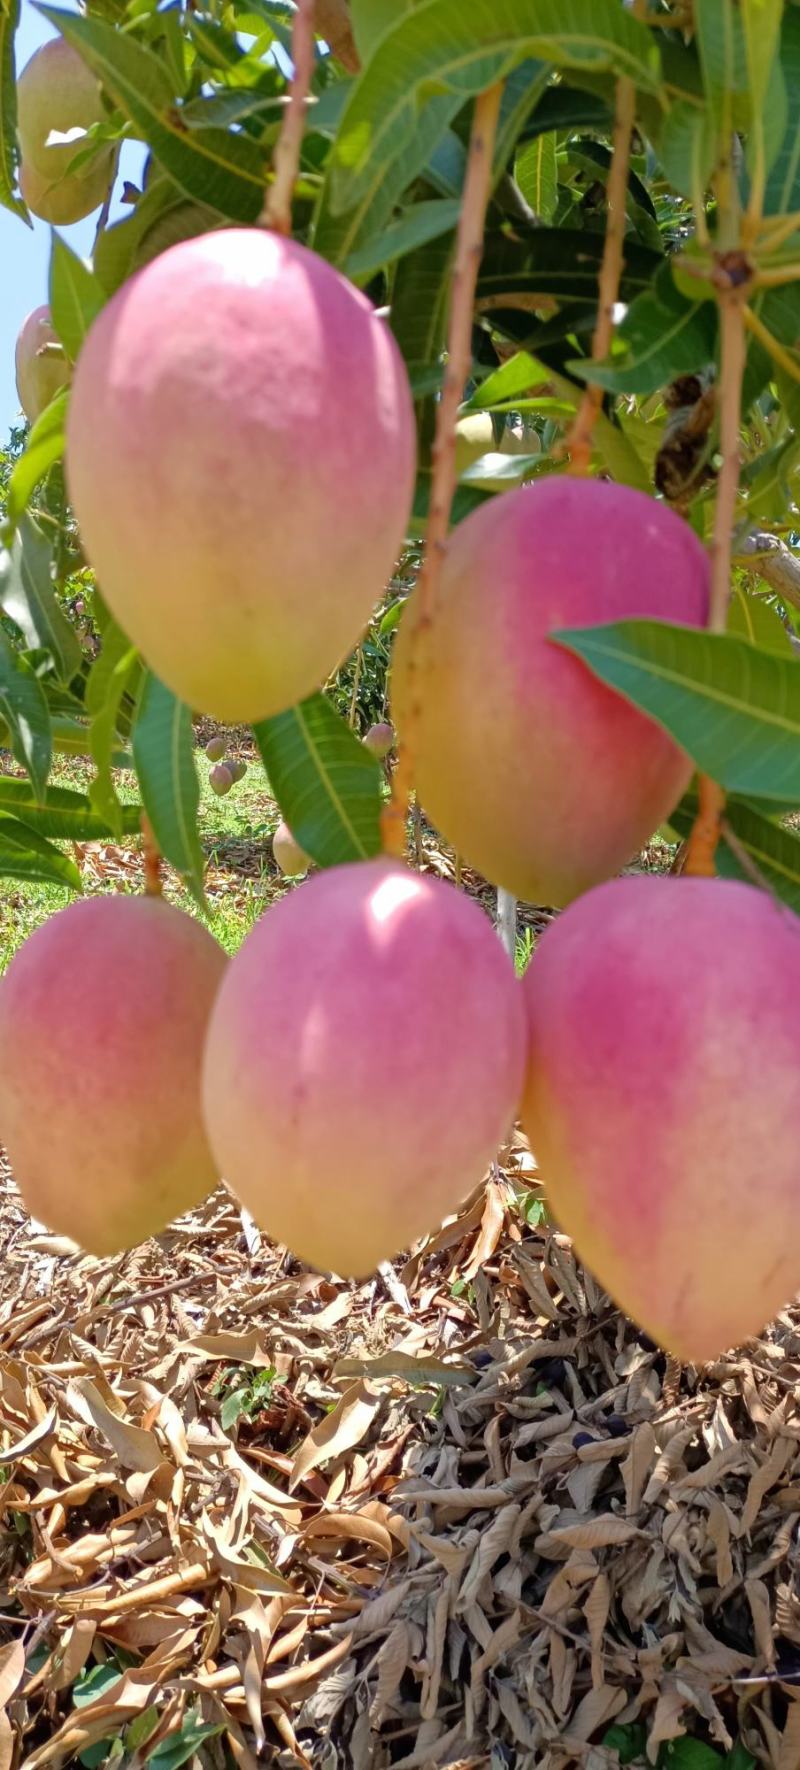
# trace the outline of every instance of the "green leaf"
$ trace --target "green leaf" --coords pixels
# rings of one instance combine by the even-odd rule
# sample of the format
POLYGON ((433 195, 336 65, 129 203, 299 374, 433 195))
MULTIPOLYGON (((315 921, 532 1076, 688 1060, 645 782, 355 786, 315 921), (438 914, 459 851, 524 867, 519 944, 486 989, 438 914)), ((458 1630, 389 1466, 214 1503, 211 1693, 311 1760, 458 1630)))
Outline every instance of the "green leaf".
POLYGON ((524 197, 538 219, 547 222, 551 221, 555 212, 558 196, 557 151, 557 136, 555 131, 538 135, 520 149, 515 162, 515 177, 524 197))
POLYGON ((41 685, 29 662, 13 649, 4 634, 0 631, 0 715, 8 725, 14 756, 29 775, 38 799, 43 798, 52 757, 52 745, 49 712, 41 685))
POLYGON ((95 1665, 83 1671, 73 1687, 73 1701, 75 1709, 80 1709, 106 1695, 123 1676, 120 1665, 111 1660, 103 1664, 95 1665))
POLYGON ((445 233, 451 232, 457 225, 461 205, 457 199, 444 199, 422 202, 412 206, 401 219, 391 224, 381 233, 361 246, 349 256, 343 266, 344 273, 354 280, 367 279, 379 269, 408 254, 445 233))
POLYGON ((79 642, 55 595, 52 576, 53 551, 50 542, 30 515, 23 515, 9 550, 0 552, 0 607, 18 628, 28 649, 43 649, 52 656, 59 679, 66 684, 71 680, 80 666, 82 653, 79 642))
POLYGON ((736 126, 746 128, 751 120, 744 36, 741 14, 732 0, 695 0, 694 15, 705 93, 716 128, 720 146, 728 142, 736 126))
POLYGON ((550 636, 583 660, 595 674, 662 725, 690 755, 699 768, 728 790, 739 795, 800 804, 800 661, 754 647, 739 638, 652 620, 633 620, 550 636))
POLYGON ((703 1742, 687 1738, 679 1738, 662 1745, 658 1759, 658 1770, 721 1770, 723 1760, 720 1754, 703 1742))
MULTIPOLYGON (((418 537, 424 537, 428 521, 432 480, 431 468, 418 469, 409 532, 418 537)), ((467 484, 462 481, 456 486, 451 509, 451 526, 455 527, 476 509, 486 503, 488 497, 493 495, 489 489, 467 484)))
POLYGON ((775 216, 789 214, 800 209, 800 11, 790 6, 785 9, 781 35, 780 59, 787 102, 787 117, 781 145, 772 165, 767 182, 764 205, 764 215, 775 216))
POLYGON ((16 91, 15 36, 20 16, 20 0, 0 0, 0 204, 30 223, 26 207, 20 198, 14 195, 16 126, 16 91))
POLYGON ((254 733, 272 791, 293 834, 302 849, 322 867, 375 856, 381 851, 381 770, 375 759, 355 737, 323 694, 315 694, 289 711, 254 725, 254 733))
MULTIPOLYGON (((432 173, 436 148, 463 104, 460 95, 434 96, 420 107, 414 132, 404 149, 389 166, 379 170, 357 204, 344 215, 335 214, 332 205, 331 159, 329 159, 319 210, 311 243, 320 254, 333 263, 342 264, 363 245, 367 244, 384 230, 405 190, 423 171, 432 173)), ((460 194, 460 183, 456 186, 438 184, 441 194, 452 197, 460 194)))
POLYGON ((143 802, 160 852, 187 880, 198 902, 203 903, 204 860, 197 825, 200 791, 195 762, 195 743, 190 710, 150 671, 144 678, 133 736, 133 754, 143 802))
POLYGON ((346 108, 332 156, 332 206, 337 214, 352 208, 412 139, 418 123, 420 88, 454 90, 466 98, 511 73, 521 60, 534 56, 562 67, 627 75, 649 90, 657 91, 659 59, 652 34, 613 0, 474 0, 467 11, 462 0, 425 0, 381 39, 346 108))
MULTIPOLYGON (((596 303, 604 245, 603 235, 565 228, 520 228, 512 233, 488 231, 478 278, 478 298, 483 301, 491 299, 495 307, 503 299, 511 309, 517 297, 524 297, 529 331, 534 320, 530 310, 533 296, 552 296, 560 301, 596 303)), ((619 299, 635 305, 651 291, 654 276, 665 269, 662 256, 635 242, 626 240, 625 257, 619 299)))
POLYGON ((421 0, 351 0, 351 10, 356 44, 362 64, 366 65, 379 41, 396 22, 401 12, 408 12, 421 0))
POLYGON ((137 651, 116 623, 109 621, 103 631, 101 652, 91 668, 86 687, 85 704, 90 721, 88 737, 89 749, 97 771, 89 790, 90 801, 97 814, 120 836, 122 832, 122 810, 115 788, 111 771, 114 764, 117 739, 117 724, 123 695, 132 690, 140 668, 137 651))
POLYGON ((257 219, 263 205, 265 170, 263 152, 245 133, 219 129, 187 130, 173 95, 171 79, 157 56, 138 41, 93 16, 82 17, 43 6, 41 12, 83 56, 137 130, 141 131, 170 177, 190 197, 207 204, 231 220, 253 224, 257 219))
POLYGON ((716 135, 712 114, 707 108, 700 109, 687 101, 679 101, 671 107, 664 124, 660 145, 660 158, 665 175, 678 192, 690 200, 704 201, 716 160, 716 135))
POLYGON ((756 1770, 757 1761, 740 1740, 736 1742, 733 1749, 728 1755, 725 1761, 726 1770, 756 1770))
POLYGON ((49 299, 52 322, 70 361, 75 362, 86 334, 105 301, 105 294, 91 268, 79 258, 55 231, 52 236, 49 278, 49 299))
POLYGON ((0 876, 61 885, 79 892, 83 889, 77 865, 26 823, 20 821, 0 810, 0 876))
POLYGON ((553 402, 527 402, 524 397, 532 387, 543 383, 556 385, 562 394, 559 410, 573 410, 581 394, 566 380, 562 381, 552 370, 526 351, 519 351, 496 370, 492 371, 463 405, 462 412, 502 409, 516 411, 521 409, 518 399, 526 406, 533 405, 553 410, 553 402))
POLYGON ((156 1770, 179 1770, 194 1757, 203 1743, 220 1735, 224 1730, 224 1724, 203 1724, 196 1715, 189 1714, 185 1718, 179 1731, 160 1743, 146 1758, 146 1764, 156 1770))
MULTIPOLYGON (((395 275, 392 304, 392 327, 398 344, 407 363, 437 363, 444 345, 454 234, 448 234, 428 244, 402 260, 395 275)), ((419 457, 423 466, 428 464, 435 430, 436 400, 431 394, 418 398, 416 405, 419 457)))
POLYGON ((714 359, 717 330, 716 304, 709 302, 689 303, 676 289, 668 262, 659 270, 651 290, 634 301, 616 332, 614 352, 604 363, 594 364, 578 358, 568 363, 569 372, 616 392, 653 393, 680 374, 690 373, 704 367, 714 359))
MULTIPOLYGON (((735 838, 732 846, 724 827, 716 859, 717 870, 722 877, 754 883, 754 868, 765 884, 796 913, 800 913, 800 839, 798 835, 747 801, 732 796, 726 802, 724 820, 735 838), (742 849, 752 866, 748 868, 741 858, 742 849)), ((690 835, 698 809, 698 798, 690 792, 670 818, 670 825, 683 840, 690 835)))
POLYGON ((605 1749, 616 1753, 619 1765, 626 1766, 634 1763, 637 1758, 643 1758, 646 1752, 647 1736, 645 1727, 639 1722, 612 1726, 604 1735, 602 1743, 605 1749))
MULTIPOLYGON (((108 839, 114 832, 93 810, 88 796, 73 789, 47 786, 41 802, 34 799, 27 781, 0 773, 0 811, 12 813, 17 820, 46 838, 84 842, 108 839)), ((137 805, 125 805, 122 811, 122 834, 135 834, 139 831, 141 808, 137 805)))
POLYGON ((249 1394, 246 1388, 241 1388, 228 1393, 222 1403, 220 1411, 220 1421, 223 1431, 230 1432, 240 1418, 247 1415, 248 1411, 247 1399, 249 1394))
POLYGON ((739 586, 734 586, 729 609, 728 622, 728 632, 762 648, 771 649, 788 656, 795 656, 790 638, 776 609, 762 598, 751 594, 739 586))
POLYGON ((14 527, 28 506, 32 493, 54 464, 63 458, 65 443, 65 422, 69 394, 65 387, 55 397, 32 426, 25 449, 14 464, 6 492, 6 512, 9 524, 14 527))
POLYGON ((522 140, 528 140, 544 132, 586 130, 606 134, 613 124, 613 105, 600 95, 561 82, 557 85, 548 86, 540 98, 532 115, 523 132, 522 140))

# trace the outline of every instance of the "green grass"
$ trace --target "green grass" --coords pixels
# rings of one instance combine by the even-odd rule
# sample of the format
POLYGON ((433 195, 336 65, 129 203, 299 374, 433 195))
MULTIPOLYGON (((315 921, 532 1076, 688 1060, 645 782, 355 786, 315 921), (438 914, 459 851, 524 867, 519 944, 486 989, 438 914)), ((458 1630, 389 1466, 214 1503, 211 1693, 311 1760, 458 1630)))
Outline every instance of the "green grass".
MULTIPOLYGON (((209 915, 204 919, 188 892, 170 874, 164 895, 204 921, 227 952, 234 952, 264 909, 287 888, 276 874, 270 851, 271 837, 279 818, 261 762, 249 751, 241 750, 241 758, 249 763, 247 773, 223 799, 216 796, 207 783, 211 766, 199 746, 196 758, 201 787, 200 834, 208 856, 207 880, 209 915)), ((57 886, 0 878, 0 972, 28 934, 73 899, 73 893, 57 886)), ((96 862, 84 866, 86 894, 142 889, 142 877, 135 839, 118 845, 110 838, 108 844, 90 846, 109 849, 108 877, 105 881, 95 877, 96 862)), ((86 791, 93 773, 89 758, 57 756, 51 777, 52 783, 86 791)), ((116 778, 120 799, 130 802, 137 798, 135 776, 127 771, 119 771, 116 778)))

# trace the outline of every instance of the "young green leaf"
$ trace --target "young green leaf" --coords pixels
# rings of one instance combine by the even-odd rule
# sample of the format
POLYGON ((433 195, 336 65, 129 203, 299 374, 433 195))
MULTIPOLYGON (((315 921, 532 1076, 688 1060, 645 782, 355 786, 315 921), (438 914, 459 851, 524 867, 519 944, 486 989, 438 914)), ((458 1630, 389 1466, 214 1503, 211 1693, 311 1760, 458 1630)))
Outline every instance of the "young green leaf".
POLYGON ((411 207, 404 216, 350 254, 343 266, 344 273, 354 280, 366 280, 376 271, 446 233, 451 232, 457 226, 460 204, 455 198, 418 203, 411 207))
POLYGON ((195 744, 190 710, 149 670, 143 682, 133 734, 133 752, 143 803, 161 853, 185 878, 198 902, 203 903, 204 860, 197 825, 200 791, 195 762, 195 744))
POLYGON ((256 724, 253 729, 272 791, 293 834, 302 849, 322 867, 373 857, 381 851, 381 768, 368 750, 359 742, 323 694, 316 694, 287 712, 256 724))
POLYGON ((6 514, 10 528, 15 526, 26 509, 34 491, 53 465, 63 458, 65 443, 65 423, 69 393, 65 387, 55 397, 32 426, 25 449, 14 464, 6 492, 6 514))
POLYGON ((742 796, 800 803, 800 661, 760 649, 738 638, 653 620, 631 620, 593 628, 552 633, 551 638, 582 659, 597 676, 662 725, 691 756, 699 768, 728 790, 742 796))
POLYGON ((52 573, 53 550, 49 541, 31 515, 22 516, 8 551, 0 550, 0 607, 18 628, 28 649, 42 649, 51 655, 59 679, 66 684, 70 681, 80 666, 81 648, 74 632, 54 592, 52 573))
POLYGON ((552 221, 558 199, 557 136, 554 131, 538 135, 522 146, 517 156, 515 166, 515 177, 524 197, 538 219, 545 222, 552 221))
POLYGON ((764 215, 778 216, 792 213, 800 209, 800 12, 794 7, 785 7, 781 32, 780 61, 787 102, 787 115, 782 141, 771 167, 767 181, 764 204, 764 215))
POLYGON ((63 853, 27 824, 19 821, 4 811, 0 811, 0 877, 12 877, 30 882, 34 881, 60 885, 78 892, 82 890, 81 877, 75 862, 63 853))
POLYGON ((610 391, 652 393, 680 375, 696 371, 714 360, 717 330, 716 306, 710 301, 691 303, 675 288, 670 264, 666 263, 659 269, 651 290, 634 300, 618 329, 611 357, 598 364, 577 358, 568 363, 568 371, 583 380, 592 380, 610 391))
POLYGON ((89 747, 97 772, 89 790, 91 804, 98 816, 111 827, 117 836, 122 835, 122 810, 115 788, 111 771, 115 763, 119 710, 123 695, 133 691, 141 667, 136 650, 115 622, 109 620, 103 630, 101 651, 90 672, 86 688, 85 704, 89 720, 89 747))
POLYGON ((70 361, 75 362, 86 334, 105 301, 105 293, 93 272, 71 249, 58 234, 53 232, 49 274, 49 298, 52 322, 70 361))
POLYGON ((8 726, 14 755, 31 779, 37 798, 43 799, 52 757, 52 742, 49 713, 41 684, 26 658, 15 652, 5 635, 0 630, 0 716, 8 726))
POLYGON ((141 131, 168 174, 187 195, 213 207, 228 219, 251 224, 258 218, 263 202, 265 167, 261 149, 245 133, 215 129, 189 131, 184 127, 165 65, 141 43, 94 16, 82 17, 44 6, 40 11, 79 51, 137 129, 141 131))
POLYGON ((16 91, 15 36, 20 16, 20 0, 2 0, 0 7, 0 204, 30 223, 25 204, 14 193, 16 125, 16 91))

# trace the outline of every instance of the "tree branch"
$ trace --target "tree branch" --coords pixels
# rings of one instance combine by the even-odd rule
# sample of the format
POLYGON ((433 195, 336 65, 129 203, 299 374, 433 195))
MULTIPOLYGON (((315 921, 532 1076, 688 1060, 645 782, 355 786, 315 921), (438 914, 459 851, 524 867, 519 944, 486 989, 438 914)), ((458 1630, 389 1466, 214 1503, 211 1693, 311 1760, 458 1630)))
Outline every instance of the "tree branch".
POLYGON ((781 538, 765 532, 753 530, 737 538, 734 543, 734 562, 747 566, 760 576, 767 585, 787 603, 800 611, 800 557, 791 550, 781 538))

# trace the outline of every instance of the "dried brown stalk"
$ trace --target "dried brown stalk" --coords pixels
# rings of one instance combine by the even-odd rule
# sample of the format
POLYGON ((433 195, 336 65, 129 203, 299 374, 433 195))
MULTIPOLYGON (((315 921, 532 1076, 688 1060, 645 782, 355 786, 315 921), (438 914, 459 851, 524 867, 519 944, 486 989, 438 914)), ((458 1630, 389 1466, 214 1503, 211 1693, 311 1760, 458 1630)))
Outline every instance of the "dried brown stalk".
POLYGON ((411 619, 409 671, 412 699, 406 729, 398 750, 391 800, 383 814, 383 841, 385 852, 401 857, 405 854, 407 813, 415 775, 415 743, 421 705, 421 643, 433 620, 438 586, 447 542, 450 515, 457 477, 455 425, 472 358, 472 320, 478 270, 482 254, 486 211, 491 189, 493 154, 503 85, 497 84, 480 95, 475 107, 453 273, 448 338, 447 370, 438 410, 433 455, 433 471, 424 560, 409 615, 411 619))
POLYGON ((292 198, 298 176, 307 105, 315 61, 315 13, 314 0, 297 0, 292 33, 292 57, 294 69, 287 105, 274 155, 274 179, 266 194, 262 223, 285 236, 290 236, 292 229, 292 198))

